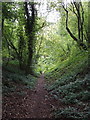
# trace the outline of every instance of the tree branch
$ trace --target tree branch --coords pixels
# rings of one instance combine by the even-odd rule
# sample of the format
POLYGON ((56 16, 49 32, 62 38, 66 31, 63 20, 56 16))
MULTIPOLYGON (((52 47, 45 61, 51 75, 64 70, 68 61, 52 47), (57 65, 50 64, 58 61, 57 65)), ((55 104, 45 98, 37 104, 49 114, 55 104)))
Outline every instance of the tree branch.
POLYGON ((73 8, 72 12, 76 15, 77 18, 78 16, 78 15, 75 11, 74 6, 75 5, 71 2, 73 8))
POLYGON ((66 14, 66 29, 71 37, 76 41, 78 41, 78 40, 72 33, 68 27, 68 11, 63 4, 63 9, 65 10, 66 14))

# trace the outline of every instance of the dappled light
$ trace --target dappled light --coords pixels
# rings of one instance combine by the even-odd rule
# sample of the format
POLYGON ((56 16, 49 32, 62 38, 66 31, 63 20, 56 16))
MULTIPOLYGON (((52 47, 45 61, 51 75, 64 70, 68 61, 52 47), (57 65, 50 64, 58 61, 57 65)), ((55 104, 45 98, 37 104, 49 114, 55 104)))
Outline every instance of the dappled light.
POLYGON ((61 120, 89 120, 90 114, 90 26, 89 24, 90 20, 90 16, 89 9, 90 2, 77 1, 73 0, 46 0, 36 1, 29 2, 31 1, 23 2, 3 2, 2 5, 2 96, 3 94, 2 102, 3 100, 2 107, 2 118, 5 119, 12 118, 10 119, 17 118, 47 118, 45 119, 52 118, 58 118, 61 120))

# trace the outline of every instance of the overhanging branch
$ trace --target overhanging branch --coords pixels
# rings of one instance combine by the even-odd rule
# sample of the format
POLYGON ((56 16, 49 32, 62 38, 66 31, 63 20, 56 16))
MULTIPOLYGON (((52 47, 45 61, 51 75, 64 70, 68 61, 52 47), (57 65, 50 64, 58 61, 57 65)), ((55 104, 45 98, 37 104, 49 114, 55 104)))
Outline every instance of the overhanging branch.
POLYGON ((66 14, 66 29, 70 36, 76 41, 78 41, 78 40, 72 33, 68 26, 68 11, 63 4, 63 9, 65 10, 66 14))

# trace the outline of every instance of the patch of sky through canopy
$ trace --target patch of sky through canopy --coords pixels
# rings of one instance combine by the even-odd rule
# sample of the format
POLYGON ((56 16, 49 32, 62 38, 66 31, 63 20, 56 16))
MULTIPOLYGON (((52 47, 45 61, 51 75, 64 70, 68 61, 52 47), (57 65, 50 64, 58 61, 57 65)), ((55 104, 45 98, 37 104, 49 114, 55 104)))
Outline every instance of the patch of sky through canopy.
MULTIPOLYGON (((60 13, 54 9, 50 10, 48 7, 48 5, 51 1, 52 2, 58 3, 56 2, 60 0, 1 0, 4 2, 5 1, 6 2, 10 2, 8 1, 12 2, 10 1, 17 2, 36 2, 40 5, 37 5, 38 12, 38 16, 40 17, 44 17, 45 18, 47 22, 56 23, 60 18, 60 13)), ((62 0, 60 1, 64 1, 65 4, 69 3, 73 1, 80 2, 80 1, 87 2, 85 1, 90 1, 90 0, 62 0)))

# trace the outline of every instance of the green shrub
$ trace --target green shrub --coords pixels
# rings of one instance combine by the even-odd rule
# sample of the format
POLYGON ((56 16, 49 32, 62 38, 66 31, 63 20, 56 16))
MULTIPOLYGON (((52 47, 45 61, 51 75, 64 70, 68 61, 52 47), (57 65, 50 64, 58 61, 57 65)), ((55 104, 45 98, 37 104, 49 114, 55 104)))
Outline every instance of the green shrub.
POLYGON ((72 118, 76 120, 89 120, 88 116, 90 115, 90 111, 85 111, 83 112, 74 107, 70 107, 69 105, 69 107, 58 109, 60 110, 56 110, 54 114, 55 118, 64 118, 62 119, 66 118, 70 118, 68 119, 72 118))
POLYGON ((30 75, 26 76, 23 71, 19 70, 18 69, 16 66, 14 70, 14 67, 10 68, 8 67, 10 66, 6 67, 4 66, 2 77, 3 79, 2 78, 3 83, 2 81, 3 85, 2 83, 3 87, 3 93, 7 92, 6 93, 8 92, 6 91, 11 92, 12 92, 17 89, 16 88, 15 86, 19 85, 23 85, 25 87, 31 88, 31 89, 35 86, 36 82, 36 78, 34 76, 30 75))

